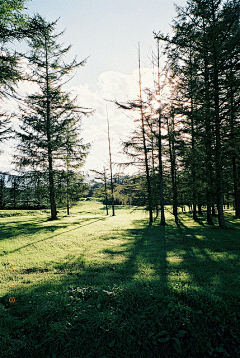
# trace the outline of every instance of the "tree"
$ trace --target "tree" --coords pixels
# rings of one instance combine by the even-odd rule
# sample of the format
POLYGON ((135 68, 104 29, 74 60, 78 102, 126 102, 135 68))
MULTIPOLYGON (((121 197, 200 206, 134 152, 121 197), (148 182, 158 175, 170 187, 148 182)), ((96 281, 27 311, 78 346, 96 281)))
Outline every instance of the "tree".
POLYGON ((5 178, 7 174, 6 173, 0 172, 0 208, 3 209, 6 203, 5 196, 6 196, 5 191, 6 193, 6 187, 5 178))
MULTIPOLYGON (((68 118, 65 140, 62 144, 57 160, 58 164, 58 168, 62 168, 62 176, 65 180, 65 193, 66 199, 67 215, 70 215, 70 202, 71 196, 73 199, 73 192, 74 182, 79 182, 81 176, 78 172, 79 168, 82 166, 90 148, 90 144, 84 144, 83 140, 80 136, 81 130, 81 116, 79 116, 79 113, 72 113, 74 117, 68 118)), ((79 193, 82 191, 80 189, 79 193)), ((87 114, 87 112, 84 113, 87 114)))
POLYGON ((108 217, 109 212, 108 208, 108 204, 109 192, 106 173, 106 169, 104 166, 103 171, 92 170, 93 173, 98 174, 95 177, 93 182, 95 187, 94 194, 94 196, 102 198, 105 202, 106 214, 108 217), (100 184, 99 182, 100 179, 100 184))
POLYGON ((151 144, 151 140, 148 134, 148 126, 146 120, 147 116, 144 110, 148 108, 147 104, 143 102, 142 93, 141 66, 140 57, 140 44, 138 49, 139 71, 139 99, 134 101, 130 101, 126 104, 121 104, 117 101, 115 102, 118 106, 120 108, 127 110, 135 110, 139 111, 139 118, 134 121, 138 123, 137 129, 132 133, 132 137, 127 141, 123 144, 125 153, 134 159, 134 164, 139 161, 144 171, 146 180, 147 200, 147 206, 149 213, 149 224, 151 225, 153 222, 153 202, 152 193, 151 178, 149 158, 149 148, 151 151, 151 145, 149 145, 149 138, 151 144))
POLYGON ((27 17, 22 14, 22 11, 24 7, 26 0, 0 0, 0 69, 1 67, 0 76, 0 97, 1 99, 14 91, 14 85, 21 77, 19 63, 19 56, 14 52, 10 51, 8 47, 8 43, 14 40, 20 40, 24 37, 26 37, 27 31, 27 17))
MULTIPOLYGON (((207 212, 208 222, 212 223, 210 207, 217 202, 219 227, 225 227, 223 210, 224 196, 224 168, 226 152, 225 142, 226 130, 229 126, 229 115, 234 113, 234 119, 239 111, 239 96, 239 53, 240 49, 239 42, 240 29, 239 22, 239 2, 235 0, 210 0, 192 0, 187 2, 186 7, 177 7, 177 16, 173 25, 173 38, 158 33, 157 38, 163 40, 167 43, 166 50, 171 61, 171 67, 176 76, 178 85, 182 90, 182 99, 185 103, 185 107, 189 107, 187 116, 191 120, 192 128, 191 134, 192 138, 192 154, 197 150, 195 138, 197 132, 201 135, 200 145, 204 144, 204 152, 206 173, 204 186, 207 191, 207 212)), ((192 178, 196 180, 196 167, 192 166, 192 178)), ((193 197, 194 206, 197 198, 193 197)))
MULTIPOLYGON (((0 101, 2 102, 6 97, 15 93, 15 85, 22 77, 19 63, 20 57, 17 53, 10 50, 8 44, 15 40, 20 40, 27 36, 27 17, 22 14, 22 11, 26 0, 0 0, 0 101)), ((4 112, 0 112, 0 142, 8 138, 11 131, 10 126, 10 116, 4 112)))
MULTIPOLYGON (((157 81, 154 81, 154 90, 149 89, 145 89, 145 93, 147 94, 148 98, 147 104, 149 108, 149 115, 146 116, 146 120, 150 131, 151 150, 152 168, 152 185, 156 194, 153 199, 156 209, 158 217, 158 208, 160 203, 160 210, 161 216, 160 225, 164 226, 166 224, 165 220, 164 201, 163 178, 163 131, 164 123, 163 123, 166 105, 164 102, 164 89, 166 82, 166 78, 167 72, 165 67, 161 74, 160 67, 160 50, 159 41, 157 41, 157 55, 156 59, 157 65, 157 81)), ((154 59, 153 57, 153 66, 155 66, 154 59)))
MULTIPOLYGON (((55 34, 55 29, 57 21, 50 23, 46 22, 41 16, 37 15, 31 22, 31 28, 35 28, 35 33, 29 41, 30 51, 28 58, 32 73, 32 79, 38 86, 38 92, 27 96, 25 100, 25 107, 22 106, 20 120, 20 131, 17 132, 20 139, 20 143, 18 147, 20 154, 15 156, 15 162, 18 167, 29 167, 39 171, 47 171, 48 175, 50 207, 51 207, 51 219, 57 219, 57 214, 55 194, 54 172, 59 164, 58 157, 61 161, 63 150, 67 155, 67 159, 70 152, 76 154, 76 150, 79 146, 83 149, 79 154, 84 152, 86 148, 76 141, 78 136, 77 129, 81 116, 90 112, 76 104, 76 98, 71 99, 69 93, 63 91, 62 87, 64 78, 75 69, 85 64, 86 60, 78 63, 75 58, 70 64, 65 64, 64 57, 68 52, 71 46, 64 48, 57 43, 58 37, 63 33, 55 34), (69 133, 70 127, 72 135, 70 140, 69 133)), ((81 160, 85 157, 86 153, 81 156, 81 160)))
MULTIPOLYGON (((111 192, 112 210, 112 216, 115 216, 114 196, 113 178, 112 165, 112 160, 111 145, 110 132, 109 123, 108 112, 107 114, 107 119, 108 131, 108 135, 109 153, 109 166, 110 172, 111 188, 111 192)), ((106 181, 105 182, 106 184, 106 181)))
POLYGON ((158 131, 157 135, 158 143, 158 155, 159 175, 159 186, 160 200, 161 220, 160 224, 165 227, 166 222, 165 222, 164 201, 163 180, 163 168, 162 149, 163 145, 162 142, 163 138, 162 131, 162 110, 161 95, 160 74, 160 56, 159 45, 159 41, 157 42, 158 46, 157 48, 158 50, 157 59, 158 79, 157 84, 157 88, 158 100, 159 104, 157 112, 158 112, 158 131))

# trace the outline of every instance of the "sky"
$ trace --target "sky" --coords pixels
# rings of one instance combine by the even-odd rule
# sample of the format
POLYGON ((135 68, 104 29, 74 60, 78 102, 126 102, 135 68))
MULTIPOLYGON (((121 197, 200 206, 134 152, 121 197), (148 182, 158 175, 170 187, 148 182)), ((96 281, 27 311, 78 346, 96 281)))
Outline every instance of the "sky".
MULTIPOLYGON (((95 111, 92 116, 82 120, 82 132, 83 142, 90 142, 92 146, 83 169, 86 174, 92 169, 101 171, 109 163, 107 133, 107 111, 109 116, 112 153, 112 159, 115 164, 128 160, 122 153, 121 141, 127 138, 134 125, 133 120, 129 117, 112 102, 115 100, 124 102, 137 98, 139 92, 138 83, 138 43, 140 43, 141 53, 142 81, 143 87, 153 86, 154 77, 151 63, 152 53, 156 48, 153 32, 171 33, 171 26, 172 20, 176 14, 173 0, 33 0, 26 3, 27 13, 31 15, 38 13, 48 21, 59 19, 57 25, 57 32, 65 31, 59 40, 67 47, 70 43, 72 47, 65 61, 69 62, 76 56, 79 62, 87 58, 87 64, 83 67, 79 68, 73 79, 64 87, 78 97, 78 103, 84 107, 91 108, 95 111)), ((11 163, 11 154, 15 151, 13 142, 0 146, 5 152, 0 156, 1 162, 0 171, 9 171, 14 167, 11 163)), ((23 83, 19 85, 19 93, 24 94, 30 93, 35 89, 29 84, 23 83)), ((185 0, 176 0, 177 6, 185 6, 185 0)), ((120 169, 114 164, 114 171, 116 172, 120 169)))

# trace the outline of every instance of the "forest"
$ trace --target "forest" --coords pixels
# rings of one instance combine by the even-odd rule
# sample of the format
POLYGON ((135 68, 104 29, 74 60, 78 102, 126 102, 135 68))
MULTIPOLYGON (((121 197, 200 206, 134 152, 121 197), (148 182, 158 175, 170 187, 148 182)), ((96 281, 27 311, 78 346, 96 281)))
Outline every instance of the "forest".
MULTIPOLYGON (((172 204, 176 224, 179 209, 187 205, 191 211, 194 219, 206 212, 208 225, 213 223, 212 217, 217 215, 219 227, 225 227, 224 208, 234 207, 236 218, 240 217, 240 160, 239 91, 240 80, 239 43, 239 1, 189 1, 184 8, 176 7, 176 16, 172 24, 173 36, 158 32, 153 34, 157 50, 152 57, 152 64, 156 79, 151 88, 143 88, 141 80, 140 46, 139 51, 139 96, 125 103, 115 102, 116 106, 135 117, 135 129, 121 145, 129 160, 128 165, 136 165, 136 174, 128 177, 120 165, 114 179, 106 176, 106 189, 102 173, 95 183, 88 184, 81 173, 81 168, 91 147, 81 139, 81 117, 92 114, 94 109, 85 108, 69 93, 63 90, 62 86, 73 70, 84 65, 87 60, 65 64, 63 58, 70 48, 59 44, 61 33, 56 34, 57 21, 50 24, 39 15, 30 18, 22 13, 24 1, 1 1, 1 103, 0 140, 5 142, 12 137, 17 139, 17 149, 13 159, 18 174, 0 173, 0 208, 6 208, 47 206, 51 208, 51 219, 57 218, 57 206, 65 205, 69 214, 69 206, 87 193, 87 187, 100 187, 94 192, 106 199, 106 192, 111 189, 116 203, 135 205, 145 205, 149 213, 150 224, 160 213, 161 225, 165 225, 164 204, 172 204), (38 90, 21 99, 17 115, 3 111, 5 98, 17 98, 16 85, 20 81, 32 81, 38 85, 38 90), (27 41, 28 49, 26 53, 11 52, 8 45, 13 41, 27 41), (18 117, 19 129, 13 128, 11 121, 13 116, 18 117), (28 64, 28 70, 25 74, 20 63, 25 60, 28 64), (164 66, 160 67, 160 59, 163 55, 166 60, 164 66)), ((110 172, 111 162, 106 174, 110 172)))

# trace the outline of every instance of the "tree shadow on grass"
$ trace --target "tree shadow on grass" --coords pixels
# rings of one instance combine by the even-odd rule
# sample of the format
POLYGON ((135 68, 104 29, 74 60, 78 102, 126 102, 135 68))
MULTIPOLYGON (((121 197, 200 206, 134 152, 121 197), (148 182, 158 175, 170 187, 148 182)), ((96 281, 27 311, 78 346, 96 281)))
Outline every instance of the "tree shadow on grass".
POLYGON ((235 302, 240 299, 240 290, 235 288, 240 286, 238 280, 240 269, 240 240, 237 239, 239 235, 239 223, 233 227, 228 223, 228 229, 222 229, 211 227, 195 226, 190 227, 185 224, 184 220, 179 220, 179 226, 173 232, 171 236, 168 236, 168 240, 174 246, 172 251, 173 259, 175 254, 180 260, 175 266, 178 271, 188 273, 191 279, 191 285, 198 291, 210 296, 212 295, 220 299, 235 302), (181 240, 182 244, 180 244, 179 239, 181 240))
MULTIPOLYGON (((29 285, 27 289, 17 292, 18 298, 14 306, 9 304, 4 306, 16 319, 15 325, 21 327, 20 319, 27 321, 28 329, 23 329, 22 345, 14 350, 15 358, 23 353, 36 358, 55 354, 58 358, 69 357, 122 357, 155 358, 159 357, 188 358, 215 356, 223 357, 230 356, 239 357, 237 332, 236 328, 238 317, 234 312, 239 312, 239 292, 236 288, 236 282, 239 278, 239 243, 235 229, 217 230, 200 225, 188 226, 182 219, 178 227, 172 222, 167 227, 147 226, 144 220, 134 221, 135 228, 121 231, 122 244, 98 250, 102 257, 100 261, 89 260, 83 253, 70 262, 52 264, 55 277, 51 276, 51 281, 40 284, 39 287, 29 285), (26 341, 31 343, 29 347, 25 346, 26 341)), ((110 235, 103 234, 98 240, 108 240, 110 235)))
POLYGON ((81 227, 87 226, 93 223, 101 220, 105 220, 105 217, 95 218, 93 220, 92 216, 91 218, 86 218, 78 220, 74 222, 68 223, 63 223, 56 225, 52 224, 47 226, 42 226, 43 223, 46 223, 46 220, 31 221, 26 223, 25 221, 15 222, 14 220, 12 223, 2 224, 0 228, 0 240, 10 239, 11 238, 15 238, 21 235, 47 234, 48 236, 43 239, 34 241, 26 245, 21 246, 16 249, 7 252, 3 251, 0 252, 0 257, 10 253, 13 253, 37 243, 46 241, 63 234, 69 233, 73 231, 77 230, 81 227), (49 236, 48 233, 52 233, 57 230, 62 229, 66 229, 67 227, 74 225, 78 225, 73 229, 65 230, 49 236))
MULTIPOLYGON (((194 286, 194 291, 215 295, 219 298, 228 296, 239 297, 239 292, 235 288, 238 283, 238 277, 237 272, 240 267, 240 241, 236 240, 236 229, 214 230, 200 226, 188 227, 182 219, 178 227, 174 224, 166 227, 156 226, 146 226, 143 220, 134 222, 136 228, 123 231, 120 235, 123 242, 119 245, 113 245, 98 252, 103 259, 96 261, 86 261, 84 253, 68 263, 51 263, 51 268, 54 272, 56 279, 51 280, 48 287, 66 287, 70 285, 83 285, 103 287, 120 284, 141 282, 146 284, 154 282, 160 287, 178 291, 190 289, 194 286)), ((51 239, 59 235, 69 233, 78 229, 83 226, 89 225, 105 218, 100 218, 88 221, 70 230, 65 230, 41 240, 37 240, 32 243, 19 247, 10 253, 16 252, 33 244, 51 239)), ((112 237, 105 234, 100 236, 99 240, 114 240, 114 232, 112 237)))

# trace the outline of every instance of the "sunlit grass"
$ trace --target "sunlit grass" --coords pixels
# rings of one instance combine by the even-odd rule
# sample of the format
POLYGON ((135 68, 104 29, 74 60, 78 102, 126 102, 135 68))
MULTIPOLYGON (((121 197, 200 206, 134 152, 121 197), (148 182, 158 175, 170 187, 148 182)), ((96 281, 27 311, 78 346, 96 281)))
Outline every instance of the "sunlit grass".
POLYGON ((201 217, 201 222, 194 222, 189 213, 180 214, 180 225, 176 226, 169 207, 167 213, 167 227, 161 227, 157 218, 152 227, 148 225, 147 214, 144 210, 127 207, 117 208, 116 217, 106 216, 103 205, 95 201, 81 201, 78 206, 72 208, 70 217, 63 211, 59 211, 59 219, 55 221, 48 221, 49 212, 43 211, 0 211, 0 295, 0 316, 4 318, 5 335, 4 354, 10 357, 47 357, 50 348, 50 358, 55 354, 59 357, 136 357, 136 349, 139 357, 158 357, 205 357, 210 351, 214 354, 223 348, 222 357, 227 357, 227 352, 237 352, 236 331, 240 299, 239 278, 240 267, 239 252, 240 220, 235 220, 229 211, 228 228, 224 230, 206 225, 205 217, 201 217), (212 328, 218 318, 221 322, 217 333, 212 333, 212 328), (31 334, 32 330, 38 331, 37 337, 31 334), (15 302, 9 303, 9 297, 14 297, 15 302), (231 346, 224 345, 230 338, 231 346), (69 350, 63 347, 70 342, 69 350), (83 338, 77 340, 80 331, 83 338), (141 333, 143 324, 146 334, 141 333), (204 329, 209 334, 202 335, 204 329), (168 333, 157 335, 163 331, 168 333), (32 349, 28 347, 30 340, 32 349), (99 355, 94 354, 99 350, 99 355))

